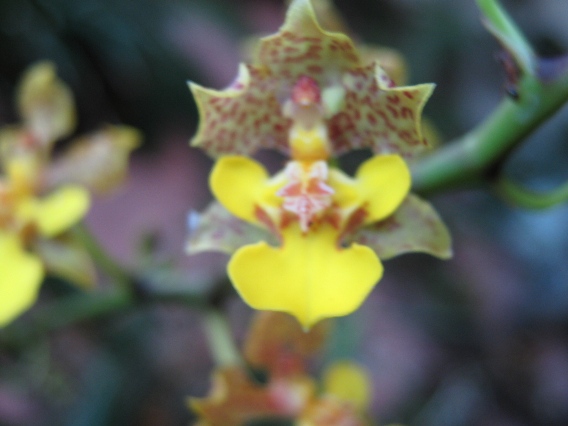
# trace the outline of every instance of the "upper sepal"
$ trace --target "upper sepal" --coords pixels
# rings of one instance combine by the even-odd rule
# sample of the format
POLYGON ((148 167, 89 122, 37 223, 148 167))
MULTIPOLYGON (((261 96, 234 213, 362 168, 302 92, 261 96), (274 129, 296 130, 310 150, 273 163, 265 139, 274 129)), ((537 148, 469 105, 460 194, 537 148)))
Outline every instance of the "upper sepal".
POLYGON ((342 33, 330 32, 323 30, 318 22, 313 8, 309 0, 294 0, 289 6, 285 21, 278 33, 261 39, 258 51, 254 58, 254 64, 266 66, 274 77, 283 80, 296 80, 299 76, 307 75, 313 78, 323 87, 333 84, 333 78, 352 68, 359 66, 360 59, 354 44, 350 38, 342 33))
POLYGON ((44 148, 50 149, 54 142, 68 135, 75 129, 75 106, 73 96, 68 87, 57 76, 54 64, 45 60, 34 65, 25 72, 18 89, 17 103, 20 115, 26 127, 31 133, 39 145, 44 148))

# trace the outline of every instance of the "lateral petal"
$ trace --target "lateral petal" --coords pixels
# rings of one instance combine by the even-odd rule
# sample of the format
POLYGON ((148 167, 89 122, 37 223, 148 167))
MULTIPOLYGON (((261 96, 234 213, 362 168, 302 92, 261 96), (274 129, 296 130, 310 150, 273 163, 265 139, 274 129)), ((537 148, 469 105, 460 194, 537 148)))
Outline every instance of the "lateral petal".
POLYGON ((399 155, 380 155, 365 161, 358 169, 354 178, 350 178, 339 170, 334 170, 330 175, 330 185, 337 191, 333 199, 341 209, 350 211, 362 207, 365 211, 365 216, 363 224, 369 224, 384 219, 393 213, 402 202, 410 190, 411 180, 410 172, 404 160, 399 155))
POLYGON ((43 269, 39 258, 24 251, 18 238, 12 235, 0 234, 0 327, 5 326, 30 307, 35 302, 43 276, 43 269))
POLYGON ((83 187, 72 185, 68 185, 61 187, 42 199, 32 198, 28 201, 21 204, 18 214, 29 220, 34 221, 38 227, 40 233, 46 237, 52 237, 57 235, 77 223, 86 213, 89 207, 90 199, 88 192, 83 187))
POLYGON ((259 163, 246 157, 238 156, 227 156, 218 160, 210 176, 210 186, 215 196, 224 207, 236 216, 248 222, 259 223, 256 213, 256 208, 261 206, 266 210, 278 207, 283 200, 275 194, 285 182, 278 179, 271 179, 265 168, 259 163))

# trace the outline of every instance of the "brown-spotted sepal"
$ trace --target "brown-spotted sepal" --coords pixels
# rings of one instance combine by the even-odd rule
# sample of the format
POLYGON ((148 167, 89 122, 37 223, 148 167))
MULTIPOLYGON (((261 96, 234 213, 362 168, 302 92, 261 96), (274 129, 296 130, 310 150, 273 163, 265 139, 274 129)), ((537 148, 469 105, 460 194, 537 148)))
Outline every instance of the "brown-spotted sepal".
POLYGON ((251 244, 261 240, 269 241, 273 244, 277 244, 276 237, 265 229, 251 224, 231 214, 227 209, 217 202, 212 202, 203 213, 199 214, 194 212, 190 213, 188 220, 189 232, 189 236, 186 242, 185 250, 189 254, 193 254, 208 251, 216 251, 231 254, 244 245, 251 244))
POLYGON ((388 218, 358 230, 349 237, 349 241, 363 244, 373 249, 382 260, 388 259, 404 253, 413 252, 423 252, 446 260, 452 256, 451 239, 450 233, 441 219, 430 203, 410 193, 397 210, 388 218))
POLYGON ((336 32, 330 32, 323 30, 318 22, 313 8, 309 0, 294 0, 290 5, 287 13, 285 22, 278 33, 261 39, 253 64, 267 67, 273 76, 279 79, 295 81, 300 75, 307 75, 315 79, 323 87, 337 83, 343 73, 360 65, 360 59, 354 44, 347 35, 336 32))

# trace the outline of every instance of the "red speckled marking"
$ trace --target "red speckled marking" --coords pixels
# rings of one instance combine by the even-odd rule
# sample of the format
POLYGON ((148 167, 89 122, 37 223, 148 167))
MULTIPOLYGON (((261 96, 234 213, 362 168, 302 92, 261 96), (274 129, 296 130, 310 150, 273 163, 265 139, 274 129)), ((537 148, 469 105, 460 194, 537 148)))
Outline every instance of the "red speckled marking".
POLYGON ((273 75, 280 77, 284 75, 290 79, 295 80, 301 75, 321 75, 320 85, 326 81, 322 78, 327 69, 344 70, 358 66, 359 59, 352 41, 345 36, 335 34, 331 35, 322 33, 312 16, 298 18, 298 14, 289 17, 278 34, 262 39, 256 60, 269 68, 273 75), (313 19, 305 19, 309 17, 313 19))
POLYGON ((424 97, 428 94, 429 88, 414 89, 411 87, 402 89, 396 88, 392 89, 381 82, 391 81, 375 63, 352 70, 347 73, 349 77, 344 79, 346 92, 344 109, 330 120, 328 129, 335 155, 341 154, 349 149, 366 148, 371 148, 377 153, 397 153, 408 156, 418 146, 422 146, 422 138, 418 129, 420 113, 424 97))
MULTIPOLYGON (((290 124, 290 120, 282 115, 280 103, 275 99, 275 91, 273 87, 273 80, 270 75, 249 65, 248 70, 251 76, 250 83, 243 90, 228 89, 231 95, 227 96, 226 91, 216 91, 194 87, 193 91, 201 113, 200 129, 193 144, 200 146, 210 154, 215 157, 229 153, 247 155, 261 147, 281 149, 286 153, 287 145, 287 135, 290 124)), ((246 77, 239 76, 244 81, 246 77)))

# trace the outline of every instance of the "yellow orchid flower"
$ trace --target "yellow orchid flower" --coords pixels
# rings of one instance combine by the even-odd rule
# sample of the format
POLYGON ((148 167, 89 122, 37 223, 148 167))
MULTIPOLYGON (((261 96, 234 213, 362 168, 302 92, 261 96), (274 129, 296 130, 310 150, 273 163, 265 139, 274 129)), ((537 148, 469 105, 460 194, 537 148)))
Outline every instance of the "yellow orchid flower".
POLYGON ((86 250, 64 232, 82 219, 90 206, 90 196, 85 186, 95 190, 107 190, 116 186, 124 177, 129 153, 138 145, 140 136, 136 130, 127 127, 111 126, 76 141, 72 148, 52 159, 54 144, 61 138, 69 136, 75 127, 75 108, 71 91, 57 76, 54 65, 49 62, 40 62, 30 67, 24 74, 17 91, 17 105, 21 118, 21 123, 0 129, 0 327, 4 326, 30 307, 36 299, 39 287, 46 271, 54 273, 84 287, 93 286, 95 279, 94 266, 86 250))
POLYGON ((424 251, 443 257, 450 255, 450 240, 446 229, 430 205, 409 194, 411 182, 410 173, 402 157, 418 152, 427 144, 421 133, 421 111, 433 88, 432 84, 398 87, 377 62, 364 63, 349 36, 321 29, 309 0, 292 0, 285 23, 277 34, 262 39, 250 65, 241 65, 237 82, 221 92, 190 84, 200 111, 200 125, 192 144, 219 158, 211 172, 210 185, 213 193, 227 214, 218 208, 209 209, 210 216, 198 224, 188 244, 188 252, 219 248, 232 254, 228 267, 229 276, 240 295, 252 308, 288 312, 296 317, 306 330, 323 318, 346 315, 357 309, 384 273, 381 260, 408 251, 424 251), (370 148, 376 156, 362 163, 352 178, 328 162, 349 149, 370 148), (260 148, 276 148, 291 158, 281 171, 271 176, 261 164, 246 157, 260 148), (230 215, 266 231, 262 237, 230 219, 230 215))
POLYGON ((39 256, 27 249, 43 238, 54 238, 79 221, 88 210, 89 198, 87 191, 80 187, 72 185, 63 186, 46 196, 38 197, 35 193, 35 170, 37 165, 30 162, 30 158, 16 158, 9 161, 5 176, 0 178, 0 327, 5 325, 31 306, 35 300, 44 274, 43 262, 39 256))
POLYGON ((297 317, 306 329, 324 317, 345 315, 356 310, 382 275, 383 266, 373 250, 355 243, 342 248, 342 237, 351 228, 381 220, 392 214, 404 199, 410 187, 410 174, 404 162, 399 156, 375 156, 361 165, 355 177, 351 178, 338 169, 327 170, 326 162, 304 163, 293 161, 280 173, 271 178, 261 165, 247 157, 232 156, 221 158, 216 164, 211 176, 211 187, 216 197, 230 212, 244 220, 275 231, 282 240, 277 248, 263 242, 245 246, 236 251, 229 264, 228 271, 236 289, 247 303, 256 309, 286 311, 297 317))

